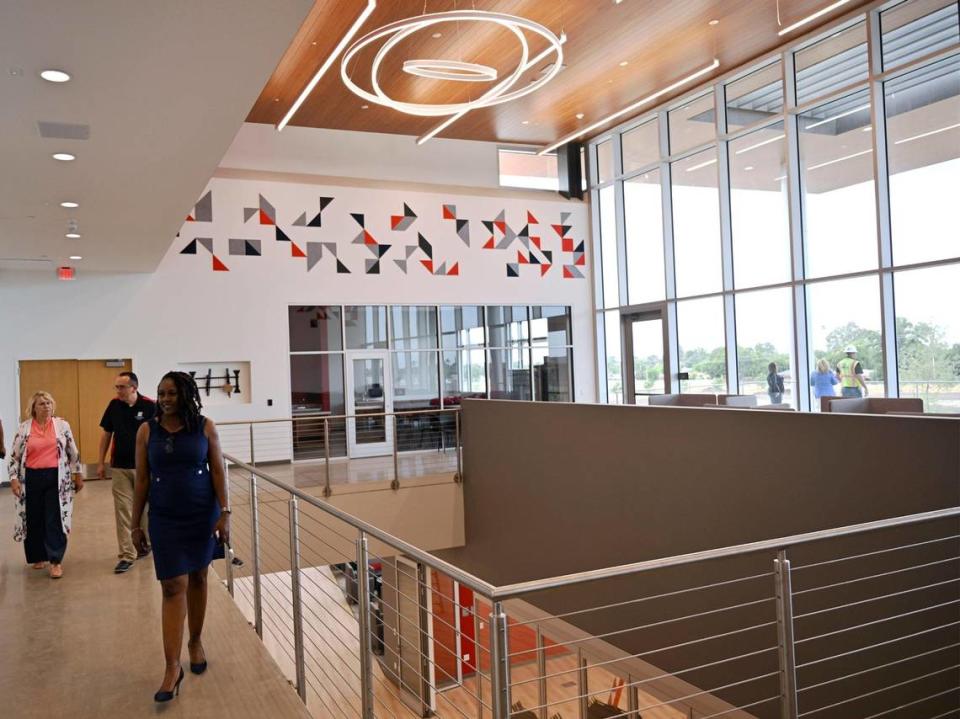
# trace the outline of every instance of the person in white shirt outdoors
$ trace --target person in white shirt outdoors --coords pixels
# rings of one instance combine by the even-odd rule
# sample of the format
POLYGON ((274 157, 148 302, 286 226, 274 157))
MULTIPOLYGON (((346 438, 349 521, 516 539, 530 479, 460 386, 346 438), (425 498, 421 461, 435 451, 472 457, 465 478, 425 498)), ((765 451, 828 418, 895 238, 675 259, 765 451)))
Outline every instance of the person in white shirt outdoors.
POLYGON ((14 530, 14 541, 24 541, 26 560, 37 569, 43 569, 49 561, 51 578, 57 579, 63 576, 62 564, 72 523, 72 508, 74 493, 83 489, 83 481, 79 473, 79 452, 69 424, 55 415, 55 401, 49 393, 40 391, 32 395, 27 410, 29 418, 20 424, 12 444, 8 465, 12 492, 16 498, 14 530))
MULTIPOLYGON (((100 438, 98 475, 101 480, 106 478, 105 460, 108 447, 113 446, 110 465, 118 546, 118 562, 114 568, 114 574, 126 573, 133 565, 135 561, 149 553, 149 548, 143 553, 138 552, 131 538, 131 522, 134 497, 136 436, 141 425, 154 417, 156 410, 155 402, 139 393, 137 374, 125 370, 116 377, 114 387, 117 396, 107 406, 100 423, 102 433, 100 438)), ((142 514, 141 527, 147 535, 147 514, 142 514)))

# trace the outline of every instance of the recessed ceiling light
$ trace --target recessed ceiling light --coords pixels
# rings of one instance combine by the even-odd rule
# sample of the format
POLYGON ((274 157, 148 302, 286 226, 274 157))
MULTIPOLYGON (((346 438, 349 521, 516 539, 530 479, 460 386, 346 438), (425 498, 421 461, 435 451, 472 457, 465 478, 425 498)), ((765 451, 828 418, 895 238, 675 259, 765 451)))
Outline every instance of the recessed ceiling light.
POLYGON ((628 61, 624 60, 626 61, 621 61, 619 64, 620 67, 624 67, 628 65, 628 61))
POLYGON ((715 26, 720 23, 718 19, 711 19, 708 24, 711 26, 715 26))
POLYGON ((63 83, 69 81, 72 77, 67 73, 61 70, 49 69, 40 72, 41 78, 50 82, 59 83, 63 83))
POLYGON ((311 44, 312 46, 316 46, 318 44, 317 41, 312 41, 311 44))
POLYGON ((743 169, 746 171, 750 171, 754 170, 754 167, 752 166, 747 166, 743 169))
POLYGON ((67 232, 65 235, 66 238, 73 239, 77 239, 81 238, 81 235, 77 232, 67 232))
POLYGON ((525 125, 529 125, 529 120, 523 120, 521 124, 525 125))
POLYGON ((365 104, 363 105, 361 105, 361 109, 364 110, 365 110, 369 109, 369 105, 365 104))
POLYGON ((431 35, 432 38, 437 39, 441 37, 442 37, 442 33, 438 32, 436 32, 431 35))
POLYGON ((584 118, 585 117, 584 113, 580 112, 582 113, 577 113, 575 117, 579 120, 584 118))
POLYGON ((60 207, 69 208, 79 208, 79 203, 72 201, 64 201, 60 203, 60 207))
POLYGON ((872 129, 873 128, 869 126, 862 128, 862 132, 870 132, 872 129))
POLYGON ((55 153, 51 156, 56 160, 61 161, 71 161, 75 160, 75 156, 69 153, 55 153))
POLYGON ((83 257, 78 255, 73 255, 69 257, 69 259, 75 261, 79 261, 83 259, 83 257))
POLYGON ((273 99, 273 102, 279 102, 281 98, 277 97, 273 99))

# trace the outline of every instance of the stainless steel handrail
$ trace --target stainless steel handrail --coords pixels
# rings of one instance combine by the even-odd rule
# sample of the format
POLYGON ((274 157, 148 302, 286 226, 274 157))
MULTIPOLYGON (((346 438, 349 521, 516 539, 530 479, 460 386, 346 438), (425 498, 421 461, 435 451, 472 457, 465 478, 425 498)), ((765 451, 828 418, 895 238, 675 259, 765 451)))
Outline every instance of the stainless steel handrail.
POLYGON ((364 533, 389 545, 416 560, 447 574, 455 580, 486 596, 490 596, 496 591, 496 587, 483 580, 368 523, 316 497, 306 493, 224 452, 224 458, 234 467, 249 473, 291 494, 364 533))
POLYGON ((784 548, 839 537, 960 516, 960 507, 944 509, 829 529, 736 545, 715 549, 621 565, 613 567, 495 587, 490 598, 503 600, 531 593, 587 582, 653 570, 765 551, 778 551, 784 548))
POLYGON ((459 413, 462 409, 458 407, 440 407, 433 409, 411 410, 400 410, 392 412, 369 412, 339 415, 321 414, 309 414, 277 418, 221 421, 216 423, 218 427, 237 425, 242 425, 276 423, 297 421, 313 419, 330 421, 352 419, 363 419, 375 417, 408 416, 426 414, 434 415, 444 413, 459 413))

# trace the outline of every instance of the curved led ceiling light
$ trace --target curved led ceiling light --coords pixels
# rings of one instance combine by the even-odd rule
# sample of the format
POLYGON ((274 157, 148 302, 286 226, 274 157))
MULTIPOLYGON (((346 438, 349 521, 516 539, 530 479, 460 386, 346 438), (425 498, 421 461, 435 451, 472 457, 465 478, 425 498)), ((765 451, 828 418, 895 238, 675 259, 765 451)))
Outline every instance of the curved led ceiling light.
MULTIPOLYGON (((341 77, 344 83, 353 93, 366 100, 408 114, 420 116, 439 116, 452 115, 508 102, 532 93, 549 82, 561 70, 563 56, 562 41, 546 27, 530 20, 507 14, 471 10, 427 14, 398 21, 384 26, 365 35, 348 48, 341 60, 341 77), (395 46, 414 33, 436 25, 451 22, 495 23, 513 33, 520 45, 521 55, 515 69, 499 83, 469 102, 438 104, 403 102, 388 96, 379 85, 380 65, 395 46), (525 31, 541 36, 549 43, 548 53, 554 53, 555 57, 548 71, 535 81, 520 89, 512 90, 529 67, 529 45, 525 31), (364 49, 384 38, 386 39, 375 55, 370 70, 370 83, 373 93, 361 87, 350 77, 348 69, 353 58, 364 49)), ((448 69, 453 61, 440 60, 448 69)))
POLYGON ((497 70, 492 67, 480 64, 459 61, 436 59, 415 59, 403 61, 403 69, 406 73, 424 78, 471 82, 484 82, 496 80, 498 76, 497 70))

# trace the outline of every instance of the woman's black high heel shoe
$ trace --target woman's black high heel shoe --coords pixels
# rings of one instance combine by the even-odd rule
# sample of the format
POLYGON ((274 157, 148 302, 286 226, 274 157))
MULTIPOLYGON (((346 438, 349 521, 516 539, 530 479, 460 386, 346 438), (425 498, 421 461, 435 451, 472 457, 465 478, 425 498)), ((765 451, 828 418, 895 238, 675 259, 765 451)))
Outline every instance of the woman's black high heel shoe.
POLYGON ((155 693, 154 698, 155 702, 160 703, 171 701, 174 697, 178 695, 181 683, 184 678, 184 672, 181 666, 179 676, 172 690, 170 691, 159 691, 155 693))
POLYGON ((190 670, 193 674, 198 675, 202 674, 206 671, 208 664, 206 660, 202 662, 198 663, 190 663, 190 670))

